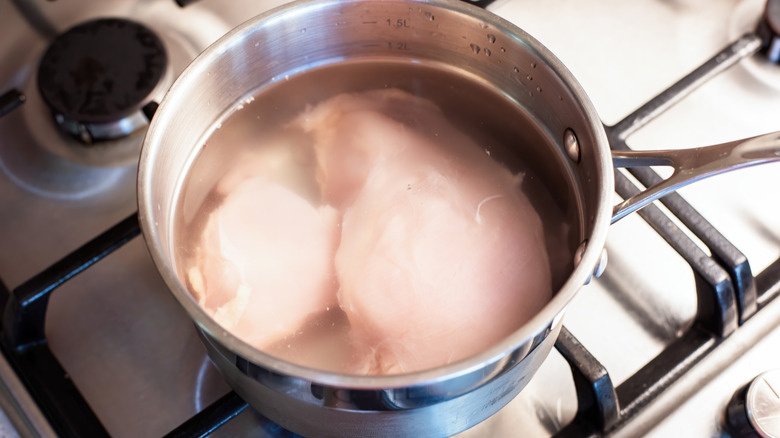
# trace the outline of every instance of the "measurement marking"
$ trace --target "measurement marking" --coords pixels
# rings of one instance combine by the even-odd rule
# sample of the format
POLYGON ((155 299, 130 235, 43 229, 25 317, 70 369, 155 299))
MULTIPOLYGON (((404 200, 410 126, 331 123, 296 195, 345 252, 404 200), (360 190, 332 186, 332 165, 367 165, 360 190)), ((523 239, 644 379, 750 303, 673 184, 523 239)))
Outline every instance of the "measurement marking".
POLYGON ((776 398, 780 399, 780 395, 778 395, 778 393, 770 384, 766 379, 767 378, 762 378, 762 379, 767 386, 772 392, 775 396, 776 398))
POLYGON ((378 22, 376 21, 366 21, 362 22, 362 24, 378 24, 378 22))

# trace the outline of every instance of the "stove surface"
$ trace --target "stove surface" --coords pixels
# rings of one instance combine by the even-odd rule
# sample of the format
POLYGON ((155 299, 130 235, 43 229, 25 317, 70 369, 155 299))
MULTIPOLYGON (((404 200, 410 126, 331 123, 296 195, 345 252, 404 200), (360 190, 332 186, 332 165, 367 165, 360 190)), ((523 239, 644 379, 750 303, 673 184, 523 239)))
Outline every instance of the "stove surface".
MULTIPOLYGON (((201 1, 181 9, 173 1, 141 0, 63 2, 0 0, 0 24, 6 43, 0 46, 0 93, 16 87, 27 95, 28 102, 0 120, 0 237, 0 278, 10 290, 136 211, 135 185, 136 159, 143 133, 85 149, 59 134, 35 86, 37 64, 51 38, 77 24, 96 17, 125 17, 145 24, 159 35, 170 56, 169 81, 175 77, 195 55, 235 25, 283 2, 277 1, 201 1)), ((162 436, 230 390, 206 357, 192 324, 160 280, 139 237, 58 289, 51 299, 45 329, 54 353, 112 436, 162 436)), ((558 56, 580 82, 606 124, 614 124, 747 31, 753 30, 764 6, 762 0, 594 0, 586 2, 571 0, 499 0, 488 9, 526 30, 558 56)), ((603 276, 582 289, 565 314, 564 325, 603 363, 618 386, 691 325, 696 311, 695 284, 690 268, 636 213, 612 226, 607 244, 610 262, 603 276)), ((778 366, 776 352, 780 350, 780 303, 773 301, 616 434, 627 436, 727 436, 720 424, 722 410, 735 390, 759 373, 778 366)), ((779 130, 776 114, 780 113, 780 69, 756 57, 744 60, 712 80, 627 140, 636 149, 691 147, 717 143, 779 130)), ((682 190, 680 194, 747 256, 755 275, 780 256, 780 206, 776 192, 780 179, 779 165, 766 165, 702 181, 682 190)), ((549 436, 571 420, 576 411, 576 397, 567 363, 554 350, 525 390, 501 412, 460 436, 549 436)), ((0 360, 0 372, 8 394, 0 403, 11 423, 0 424, 0 434, 15 426, 23 436, 34 430, 44 435, 51 433, 0 360)), ((289 436, 248 409, 212 436, 289 436)))

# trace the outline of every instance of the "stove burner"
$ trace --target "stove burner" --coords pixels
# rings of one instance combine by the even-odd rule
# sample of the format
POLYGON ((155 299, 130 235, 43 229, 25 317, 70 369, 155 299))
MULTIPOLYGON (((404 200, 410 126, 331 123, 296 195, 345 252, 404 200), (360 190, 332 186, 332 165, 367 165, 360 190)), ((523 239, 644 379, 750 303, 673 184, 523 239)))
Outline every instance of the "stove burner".
POLYGON ((757 33, 761 38, 763 43, 761 51, 767 56, 770 61, 776 64, 780 64, 780 0, 768 0, 764 11, 764 15, 758 26, 757 33))
POLYGON ((90 21, 72 28, 55 39, 41 59, 38 74, 38 87, 44 100, 54 113, 55 120, 62 130, 87 144, 102 140, 110 140, 126 136, 146 126, 149 122, 141 110, 152 101, 166 71, 167 57, 162 41, 149 29, 137 23, 124 19, 109 18, 90 21))

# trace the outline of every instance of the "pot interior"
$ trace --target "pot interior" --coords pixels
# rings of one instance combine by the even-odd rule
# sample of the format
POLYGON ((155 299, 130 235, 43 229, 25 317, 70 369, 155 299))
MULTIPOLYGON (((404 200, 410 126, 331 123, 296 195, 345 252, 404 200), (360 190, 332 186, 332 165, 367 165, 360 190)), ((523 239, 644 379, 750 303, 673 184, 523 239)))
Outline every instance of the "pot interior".
POLYGON ((600 123, 579 87, 559 62, 528 35, 490 14, 456 2, 426 3, 385 1, 301 2, 250 21, 230 33, 200 56, 177 81, 160 107, 145 141, 139 174, 139 205, 144 233, 158 268, 180 302, 206 331, 229 345, 240 345, 206 315, 188 290, 186 271, 187 254, 180 244, 192 239, 204 225, 194 219, 225 169, 233 165, 239 152, 271 127, 284 125, 306 108, 340 93, 355 93, 393 88, 434 101, 452 124, 485 148, 486 153, 514 173, 525 173, 527 182, 538 189, 529 198, 540 211, 557 210, 563 220, 546 222, 547 249, 551 257, 553 291, 559 291, 552 304, 497 349, 516 348, 523 340, 543 329, 561 309, 589 273, 574 267, 573 252, 585 239, 594 241, 582 264, 594 264, 603 240, 610 208, 611 172, 600 123), (575 162, 565 151, 564 137, 567 130, 575 132, 581 149, 575 162))

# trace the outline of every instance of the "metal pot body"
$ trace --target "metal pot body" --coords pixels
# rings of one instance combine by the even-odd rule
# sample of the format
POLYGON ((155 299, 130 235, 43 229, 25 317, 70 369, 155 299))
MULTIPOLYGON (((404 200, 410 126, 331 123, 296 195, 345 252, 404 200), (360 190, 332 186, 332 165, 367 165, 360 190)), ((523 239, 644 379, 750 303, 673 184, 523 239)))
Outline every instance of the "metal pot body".
POLYGON ((196 323, 210 355, 231 386, 258 411, 291 431, 312 436, 449 436, 477 424, 505 405, 522 389, 550 351, 560 329, 564 307, 588 279, 601 254, 612 212, 613 172, 608 144, 600 121, 586 95, 565 67, 543 46, 517 27, 487 12, 461 1, 325 1, 295 2, 251 20, 230 32, 198 57, 179 78, 164 99, 149 128, 141 156, 138 187, 140 221, 144 236, 154 261, 169 288, 196 323), (173 255, 173 217, 183 176, 199 150, 207 131, 222 115, 264 85, 315 66, 341 61, 376 57, 445 64, 493 88, 527 112, 556 146, 535 152, 543 163, 550 160, 562 163, 564 174, 548 175, 549 181, 575 193, 578 222, 573 225, 585 249, 565 284, 533 319, 493 348, 469 359, 436 369, 404 375, 376 376, 351 376, 319 371, 284 362, 253 348, 224 330, 197 304, 175 273, 173 255), (579 150, 567 152, 567 132, 575 132, 579 150))
POLYGON ((470 373, 434 384, 430 382, 406 386, 375 389, 359 389, 315 383, 309 380, 275 372, 241 357, 204 332, 199 332, 212 361, 220 370, 230 386, 252 407, 281 426, 303 436, 340 438, 345 437, 447 437, 467 429, 487 419, 517 396, 546 358, 557 338, 562 325, 558 322, 530 340, 526 347, 515 350, 496 363, 482 369, 480 373, 470 373))

